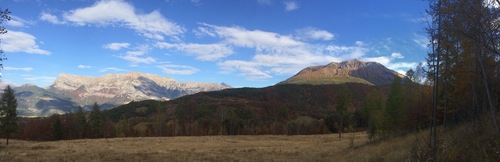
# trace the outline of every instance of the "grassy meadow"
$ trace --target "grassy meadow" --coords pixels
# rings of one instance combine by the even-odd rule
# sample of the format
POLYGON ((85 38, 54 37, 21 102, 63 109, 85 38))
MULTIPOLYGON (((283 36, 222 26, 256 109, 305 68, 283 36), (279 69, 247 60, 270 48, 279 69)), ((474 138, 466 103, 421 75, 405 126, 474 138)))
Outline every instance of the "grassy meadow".
POLYGON ((399 145, 389 141, 382 143, 369 144, 367 133, 344 133, 342 139, 338 139, 338 134, 316 135, 299 135, 295 136, 273 135, 243 136, 208 136, 186 137, 158 137, 136 138, 89 139, 40 142, 12 140, 7 147, 3 139, 0 148, 0 161, 370 161, 389 160, 403 161, 408 158, 407 145, 399 140, 412 140, 397 138, 399 145))

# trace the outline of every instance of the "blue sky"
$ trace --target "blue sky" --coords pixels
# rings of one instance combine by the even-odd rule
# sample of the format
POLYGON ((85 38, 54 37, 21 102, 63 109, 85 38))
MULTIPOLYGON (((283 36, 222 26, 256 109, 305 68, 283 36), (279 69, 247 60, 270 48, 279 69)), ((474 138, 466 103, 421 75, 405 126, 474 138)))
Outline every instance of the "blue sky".
POLYGON ((424 61, 427 52, 425 28, 427 24, 425 11, 428 6, 427 1, 421 0, 245 0, 179 0, 135 1, 113 0, 92 1, 82 0, 43 1, 25 0, 0 0, 0 8, 11 10, 12 20, 1 24, 9 30, 8 34, 0 35, 2 42, 0 46, 9 60, 3 62, 2 82, 18 85, 29 83, 44 87, 49 86, 60 73, 95 76, 111 73, 142 72, 169 77, 179 81, 225 82, 235 87, 263 87, 273 85, 292 76, 305 67, 355 59, 379 62, 396 71, 405 71, 424 61))

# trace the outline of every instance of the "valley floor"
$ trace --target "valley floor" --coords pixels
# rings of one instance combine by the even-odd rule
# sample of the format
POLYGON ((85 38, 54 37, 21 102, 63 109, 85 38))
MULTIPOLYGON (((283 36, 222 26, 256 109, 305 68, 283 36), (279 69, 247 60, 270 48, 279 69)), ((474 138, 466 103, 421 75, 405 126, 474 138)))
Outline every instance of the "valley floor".
POLYGON ((137 138, 92 139, 40 142, 11 140, 8 146, 5 145, 5 139, 0 139, 0 161, 366 161, 394 159, 405 160, 408 152, 400 149, 408 146, 400 140, 397 145, 391 144, 391 148, 380 148, 379 144, 368 144, 367 133, 344 133, 342 139, 337 138, 339 134, 285 136, 271 135, 249 136, 215 136, 193 137, 159 137, 137 138), (351 147, 351 139, 354 139, 354 147, 351 147))

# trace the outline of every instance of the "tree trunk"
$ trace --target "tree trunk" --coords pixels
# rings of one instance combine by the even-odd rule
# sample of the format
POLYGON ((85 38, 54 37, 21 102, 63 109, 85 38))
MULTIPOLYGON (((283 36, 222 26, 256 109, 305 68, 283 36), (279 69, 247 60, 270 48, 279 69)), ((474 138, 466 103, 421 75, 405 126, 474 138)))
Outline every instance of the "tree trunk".
POLYGON ((488 106, 492 115, 492 119, 494 124, 496 133, 499 134, 500 132, 500 130, 497 122, 495 109, 491 97, 489 87, 487 82, 487 78, 485 70, 483 61, 481 56, 482 56, 480 52, 479 55, 479 62, 481 70, 483 83, 486 91, 488 103, 490 105, 488 106))
POLYGON ((339 135, 339 138, 341 138, 343 126, 343 114, 341 114, 340 121, 339 135))
POLYGON ((9 143, 10 134, 7 134, 6 143, 7 146, 9 143))

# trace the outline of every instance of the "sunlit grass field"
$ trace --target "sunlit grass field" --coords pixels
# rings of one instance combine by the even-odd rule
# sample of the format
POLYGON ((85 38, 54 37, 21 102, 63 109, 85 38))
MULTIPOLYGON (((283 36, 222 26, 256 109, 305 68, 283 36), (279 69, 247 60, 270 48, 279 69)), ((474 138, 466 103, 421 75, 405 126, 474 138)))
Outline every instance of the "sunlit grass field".
MULTIPOLYGON (((288 161, 346 161, 357 160, 368 161, 396 155, 389 155, 377 149, 369 150, 379 145, 367 145, 368 141, 366 133, 344 133, 342 139, 337 138, 339 134, 286 136, 280 135, 240 136, 215 136, 181 137, 158 137, 134 138, 90 139, 41 142, 13 140, 6 147, 3 139, 0 148, 0 161, 166 161, 288 161), (361 152, 370 152, 369 156, 361 152)), ((403 158, 406 153, 395 145, 390 151, 400 152, 396 156, 403 158)))

